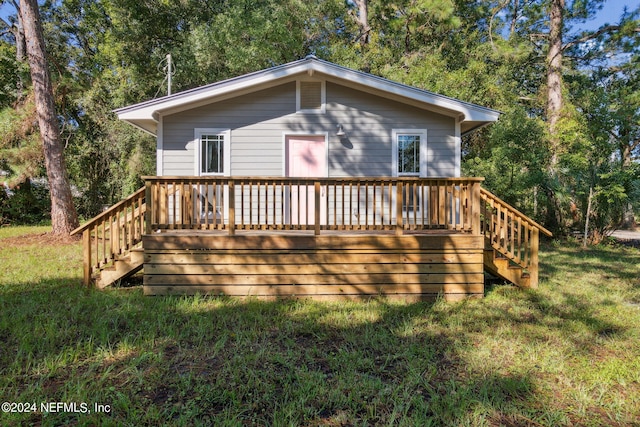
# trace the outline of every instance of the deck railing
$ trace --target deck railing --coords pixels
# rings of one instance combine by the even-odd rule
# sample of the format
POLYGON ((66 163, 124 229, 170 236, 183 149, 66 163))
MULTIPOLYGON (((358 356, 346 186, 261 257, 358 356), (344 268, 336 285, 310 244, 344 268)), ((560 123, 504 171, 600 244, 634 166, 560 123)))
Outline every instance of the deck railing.
POLYGON ((119 257, 124 256, 132 249, 141 243, 144 230, 144 217, 146 209, 145 200, 145 186, 128 197, 98 215, 85 224, 72 231, 71 236, 82 233, 83 247, 83 282, 88 285, 93 278, 93 273, 113 264, 119 257))
POLYGON ((524 214, 520 212, 487 190, 481 188, 480 192, 481 204, 481 220, 482 232, 485 236, 490 246, 512 262, 528 272, 532 283, 538 284, 538 263, 539 237, 540 233, 549 237, 553 236, 551 232, 524 214))
POLYGON ((317 235, 323 230, 394 230, 398 233, 408 230, 446 230, 480 234, 480 178, 248 178, 208 177, 155 177, 146 177, 146 233, 161 230, 224 230, 231 234, 238 230, 313 230, 317 235))
POLYGON ((232 235, 238 230, 311 230, 317 235, 326 230, 348 231, 393 230, 399 235, 407 231, 439 230, 485 236, 488 246, 530 274, 530 283, 537 285, 539 234, 551 236, 551 232, 480 186, 482 178, 241 178, 215 177, 145 177, 145 186, 72 232, 83 236, 83 283, 90 284, 96 272, 112 265, 142 243, 142 235, 167 230, 220 230, 232 235))

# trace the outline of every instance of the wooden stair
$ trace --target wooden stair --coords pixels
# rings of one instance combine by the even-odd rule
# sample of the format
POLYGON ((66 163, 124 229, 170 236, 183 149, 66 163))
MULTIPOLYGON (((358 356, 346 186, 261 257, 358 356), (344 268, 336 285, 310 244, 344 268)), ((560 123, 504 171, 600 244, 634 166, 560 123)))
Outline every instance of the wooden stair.
POLYGON ((540 233, 550 237, 552 233, 536 222, 486 190, 481 188, 480 192, 481 204, 481 231, 485 237, 484 263, 485 271, 523 288, 537 288, 539 264, 538 257, 540 233))
POLYGON ((134 274, 143 268, 143 261, 142 236, 145 231, 145 215, 146 211, 145 194, 146 187, 143 187, 125 199, 103 212, 72 232, 71 235, 82 233, 83 247, 83 283, 88 286, 93 283, 97 288, 102 289, 134 274))
POLYGON ((489 248, 484 250, 484 263, 485 271, 493 276, 498 277, 523 288, 527 288, 531 287, 531 275, 521 266, 512 262, 493 248, 489 248))
POLYGON ((142 247, 131 249, 126 255, 116 258, 111 266, 100 270, 97 276, 94 280, 97 288, 102 289, 119 281, 130 277, 142 269, 144 262, 144 251, 142 247))

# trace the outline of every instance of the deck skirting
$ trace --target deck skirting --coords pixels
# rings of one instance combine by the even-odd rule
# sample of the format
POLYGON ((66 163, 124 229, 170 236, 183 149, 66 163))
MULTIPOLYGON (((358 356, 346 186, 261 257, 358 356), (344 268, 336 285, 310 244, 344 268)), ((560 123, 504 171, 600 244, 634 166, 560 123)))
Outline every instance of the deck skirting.
POLYGON ((200 293, 212 295, 247 296, 270 299, 284 297, 324 299, 364 299, 381 296, 392 299, 415 300, 434 299, 440 296, 449 301, 471 297, 483 297, 484 291, 483 256, 484 236, 457 233, 449 234, 361 235, 349 234, 319 235, 256 234, 231 236, 222 234, 184 233, 156 233, 143 236, 144 258, 144 291, 145 295, 190 294, 200 293))

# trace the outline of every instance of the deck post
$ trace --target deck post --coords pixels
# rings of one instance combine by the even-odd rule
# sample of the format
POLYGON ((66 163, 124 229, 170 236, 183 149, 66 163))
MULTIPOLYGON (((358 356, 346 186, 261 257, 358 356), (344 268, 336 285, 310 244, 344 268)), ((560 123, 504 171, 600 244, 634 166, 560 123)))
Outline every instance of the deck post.
POLYGON ((402 210, 403 188, 403 184, 401 181, 397 181, 396 186, 396 227, 395 234, 399 236, 403 234, 403 219, 402 210))
POLYGON ((320 235, 321 210, 320 201, 321 200, 320 196, 321 186, 319 181, 314 181, 314 205, 315 203, 314 210, 314 233, 316 236, 320 235))
POLYGON ((535 226, 531 228, 530 253, 530 260, 528 268, 529 274, 529 288, 534 289, 538 289, 539 271, 539 258, 538 254, 539 250, 539 229, 535 226))
POLYGON ((473 235, 480 235, 481 233, 480 215, 481 197, 481 187, 480 182, 474 181, 471 185, 471 231, 473 235))
POLYGON ((152 230, 151 226, 152 222, 152 214, 155 210, 153 205, 155 201, 153 200, 152 195, 152 182, 149 180, 145 180, 145 201, 146 207, 144 217, 144 234, 151 234, 152 230))
POLYGON ((90 228, 85 229, 82 236, 83 244, 83 283, 85 286, 89 286, 91 281, 91 269, 92 265, 91 248, 91 226, 90 228))
POLYGON ((228 184, 228 191, 229 195, 228 200, 229 205, 228 210, 228 214, 229 218, 228 219, 229 235, 231 236, 235 235, 235 187, 233 179, 229 179, 228 184))

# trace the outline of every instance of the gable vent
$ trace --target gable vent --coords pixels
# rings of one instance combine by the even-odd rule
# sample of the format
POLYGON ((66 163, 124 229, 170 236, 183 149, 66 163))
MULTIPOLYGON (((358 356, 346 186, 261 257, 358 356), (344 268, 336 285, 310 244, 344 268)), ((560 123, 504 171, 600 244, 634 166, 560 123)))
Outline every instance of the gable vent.
POLYGON ((302 81, 300 84, 300 110, 318 110, 322 109, 322 82, 315 82, 302 81))

